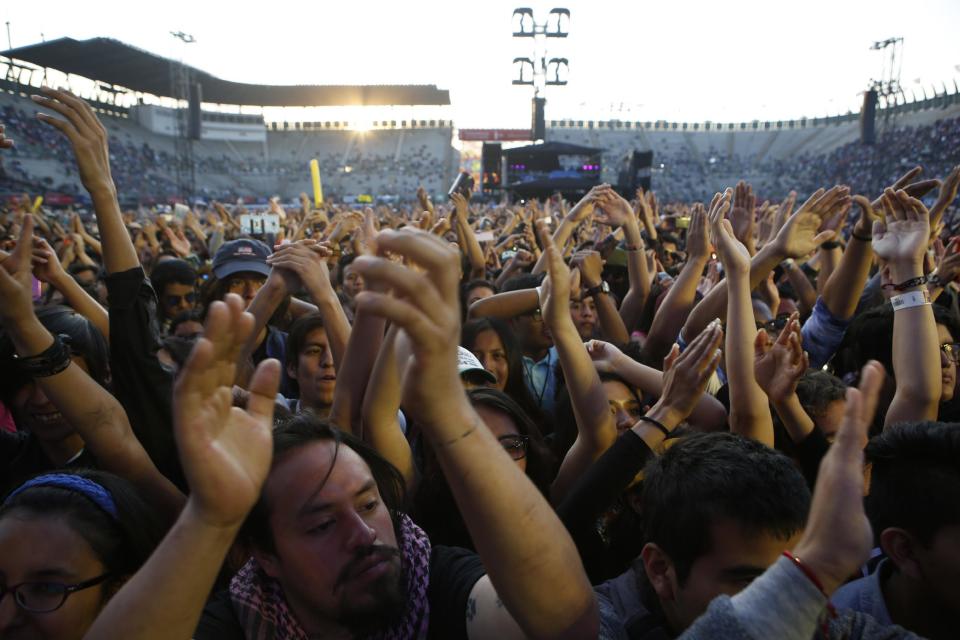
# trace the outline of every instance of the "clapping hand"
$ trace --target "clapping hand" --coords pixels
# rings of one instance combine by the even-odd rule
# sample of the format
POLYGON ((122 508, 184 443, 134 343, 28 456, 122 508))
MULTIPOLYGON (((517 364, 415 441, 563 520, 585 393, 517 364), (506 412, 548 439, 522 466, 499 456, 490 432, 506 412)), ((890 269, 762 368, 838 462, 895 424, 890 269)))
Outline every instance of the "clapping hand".
POLYGON ((754 233, 756 221, 755 212, 756 199, 751 186, 741 180, 736 186, 733 197, 732 208, 729 214, 729 218, 735 237, 753 254, 752 248, 755 244, 754 233))
POLYGON ((681 353, 678 345, 674 344, 664 361, 663 390, 661 397, 653 409, 666 411, 669 417, 667 421, 675 425, 688 417, 705 391, 707 383, 719 365, 724 334, 719 321, 715 320, 681 353))
POLYGON ((799 381, 809 366, 809 358, 803 350, 798 313, 793 313, 775 341, 762 329, 758 331, 754 346, 755 350, 754 370, 757 383, 774 404, 784 401, 795 393, 799 381))
POLYGON ((245 410, 234 406, 232 389, 238 357, 254 326, 254 316, 245 312, 242 297, 229 293, 224 302, 213 302, 208 313, 203 335, 197 342, 174 387, 174 430, 181 461, 190 489, 188 508, 213 527, 238 528, 258 498, 272 459, 272 422, 275 398, 280 381, 280 363, 272 359, 262 361, 252 376, 245 410))
POLYGON ((885 220, 874 220, 873 225, 873 249, 879 258, 892 264, 921 265, 929 241, 930 229, 929 212, 919 200, 908 195, 902 190, 897 191, 887 188, 881 203, 885 216, 885 220))
POLYGON ((358 256, 353 265, 367 283, 380 290, 366 290, 357 295, 356 302, 358 311, 382 317, 399 326, 410 339, 412 355, 403 377, 403 405, 425 428, 429 435, 435 429, 442 429, 457 412, 452 403, 459 407, 466 401, 456 367, 456 354, 460 331, 459 282, 459 254, 445 240, 418 230, 381 230, 377 240, 379 256, 358 256), (397 264, 384 257, 387 253, 400 256, 419 268, 397 264))
POLYGON ((850 205, 849 188, 842 186, 836 186, 828 190, 819 189, 791 216, 786 220, 783 226, 774 238, 773 243, 785 258, 801 258, 813 252, 819 245, 833 237, 835 232, 831 230, 820 231, 823 222, 832 218, 850 205))
POLYGON ((737 273, 744 274, 749 273, 750 263, 750 255, 747 249, 736 237, 731 222, 725 217, 730 208, 733 191, 728 188, 724 194, 716 194, 711 203, 709 218, 713 243, 726 273, 731 274, 737 273))

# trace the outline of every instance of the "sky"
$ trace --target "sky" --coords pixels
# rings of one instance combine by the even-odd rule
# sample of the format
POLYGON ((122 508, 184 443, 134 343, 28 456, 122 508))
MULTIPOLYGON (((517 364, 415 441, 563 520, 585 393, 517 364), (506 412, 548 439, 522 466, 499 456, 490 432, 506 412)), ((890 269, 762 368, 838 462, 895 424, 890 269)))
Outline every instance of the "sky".
POLYGON ((348 2, 272 0, 268 2, 173 0, 155 3, 107 0, 46 0, 42 3, 7 0, 0 5, 0 19, 8 23, 13 47, 61 37, 111 37, 234 81, 270 84, 433 84, 450 91, 452 106, 445 112, 460 127, 529 127, 532 88, 513 86, 513 58, 532 56, 532 40, 512 37, 511 11, 518 6, 533 7, 536 19, 543 22, 552 7, 570 9, 569 38, 544 40, 548 56, 569 58, 568 86, 545 89, 547 118, 737 122, 822 116, 855 111, 870 80, 881 76, 888 53, 869 50, 874 41, 903 36, 901 84, 908 91, 960 83, 960 0, 812 0, 785 2, 778 0, 662 0, 658 2, 594 0, 449 2, 438 0, 404 2, 355 0, 348 2), (196 44, 184 45, 169 34, 180 30, 196 37, 196 44))

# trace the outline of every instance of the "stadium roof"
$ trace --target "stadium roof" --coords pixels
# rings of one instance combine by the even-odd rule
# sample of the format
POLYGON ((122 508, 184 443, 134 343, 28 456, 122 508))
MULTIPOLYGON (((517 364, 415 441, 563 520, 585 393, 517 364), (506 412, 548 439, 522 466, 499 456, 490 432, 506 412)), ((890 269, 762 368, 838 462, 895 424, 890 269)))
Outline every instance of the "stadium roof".
MULTIPOLYGON (((79 41, 69 37, 7 50, 2 55, 63 72, 82 76, 139 92, 165 97, 171 97, 171 66, 177 62, 109 38, 95 38, 79 41)), ((449 91, 439 89, 434 85, 391 85, 351 86, 297 85, 275 86, 240 83, 222 79, 188 66, 194 81, 202 85, 202 101, 213 103, 258 106, 349 106, 372 105, 450 105, 449 91)))

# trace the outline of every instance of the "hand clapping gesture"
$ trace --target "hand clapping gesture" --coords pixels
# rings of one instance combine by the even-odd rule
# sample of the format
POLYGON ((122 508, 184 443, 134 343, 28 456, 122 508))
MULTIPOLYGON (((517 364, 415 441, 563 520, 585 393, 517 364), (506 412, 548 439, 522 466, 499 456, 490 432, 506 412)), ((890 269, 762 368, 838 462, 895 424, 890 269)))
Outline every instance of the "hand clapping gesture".
POLYGON ((795 393, 799 381, 809 366, 809 358, 803 350, 798 314, 794 313, 775 341, 762 329, 758 332, 755 344, 755 352, 754 371, 757 382, 774 404, 782 402, 795 393))
POLYGON ((238 357, 253 328, 254 316, 245 312, 243 300, 238 295, 228 294, 224 302, 214 302, 209 311, 203 335, 197 342, 175 385, 174 392, 174 430, 181 461, 190 489, 188 508, 209 525, 226 528, 239 527, 259 496, 261 487, 269 471, 272 455, 272 422, 275 398, 280 378, 280 363, 272 359, 265 360, 257 368, 250 381, 246 409, 234 408, 232 389, 238 357))

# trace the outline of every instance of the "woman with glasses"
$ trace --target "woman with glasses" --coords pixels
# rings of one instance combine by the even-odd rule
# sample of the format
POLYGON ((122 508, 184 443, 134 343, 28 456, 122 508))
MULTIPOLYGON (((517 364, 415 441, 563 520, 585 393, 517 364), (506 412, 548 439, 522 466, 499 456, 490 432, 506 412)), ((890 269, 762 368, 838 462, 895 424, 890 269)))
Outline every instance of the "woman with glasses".
POLYGON ((152 512, 128 482, 105 472, 81 470, 68 473, 55 473, 38 476, 14 489, 0 503, 0 637, 54 640, 69 640, 82 637, 111 596, 139 569, 161 539, 162 533, 152 512))
MULTIPOLYGON (((503 392, 489 388, 477 388, 467 391, 471 403, 485 424, 498 439, 502 447, 544 495, 548 495, 548 491, 556 471, 555 461, 536 426, 515 401, 503 392)), ((431 451, 425 448, 423 452, 423 474, 413 498, 412 517, 429 535, 433 543, 471 549, 475 548, 445 479, 431 451)))

